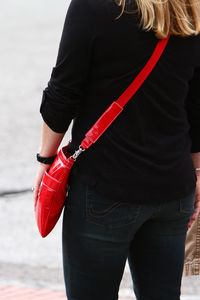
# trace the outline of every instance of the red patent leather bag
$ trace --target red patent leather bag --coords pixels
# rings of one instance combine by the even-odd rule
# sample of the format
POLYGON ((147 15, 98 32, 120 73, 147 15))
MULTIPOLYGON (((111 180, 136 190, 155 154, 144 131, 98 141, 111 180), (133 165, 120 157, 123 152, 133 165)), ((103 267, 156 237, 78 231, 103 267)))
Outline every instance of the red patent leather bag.
POLYGON ((39 193, 37 202, 35 204, 35 215, 39 231, 42 237, 46 237, 52 230, 56 224, 60 216, 65 203, 67 186, 68 180, 72 166, 79 155, 97 141, 104 132, 112 123, 123 110, 123 108, 136 92, 151 72, 155 66, 163 52, 169 40, 169 36, 165 39, 159 40, 153 53, 146 65, 130 85, 117 100, 113 102, 87 133, 86 134, 77 151, 72 156, 67 150, 69 144, 61 149, 50 168, 44 174, 39 193))

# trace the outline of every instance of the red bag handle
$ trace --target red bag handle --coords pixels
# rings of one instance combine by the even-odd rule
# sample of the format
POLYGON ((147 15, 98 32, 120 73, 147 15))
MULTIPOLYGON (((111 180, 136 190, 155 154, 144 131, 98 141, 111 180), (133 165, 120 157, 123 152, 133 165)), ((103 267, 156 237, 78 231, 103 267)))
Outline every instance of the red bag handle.
POLYGON ((169 40, 170 36, 166 38, 158 41, 158 42, 152 55, 149 60, 145 66, 129 86, 116 101, 114 101, 96 122, 92 127, 86 134, 85 137, 81 143, 79 150, 75 152, 74 158, 76 159, 81 152, 88 148, 97 141, 100 137, 105 131, 114 121, 117 117, 123 110, 123 108, 141 86, 156 65, 164 50, 169 40))

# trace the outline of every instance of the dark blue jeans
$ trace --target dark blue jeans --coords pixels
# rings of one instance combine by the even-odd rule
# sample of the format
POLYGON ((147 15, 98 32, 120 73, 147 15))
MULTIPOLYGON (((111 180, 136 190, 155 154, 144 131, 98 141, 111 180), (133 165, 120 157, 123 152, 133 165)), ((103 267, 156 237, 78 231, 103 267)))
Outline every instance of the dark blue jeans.
POLYGON ((195 190, 188 196, 177 201, 155 205, 134 204, 114 202, 101 196, 89 186, 77 179, 70 183, 70 190, 66 202, 63 218, 63 262, 64 276, 68 300, 117 300, 119 288, 127 258, 130 266, 134 290, 137 300, 179 300, 184 258, 184 250, 187 227, 190 217, 194 212, 195 190))

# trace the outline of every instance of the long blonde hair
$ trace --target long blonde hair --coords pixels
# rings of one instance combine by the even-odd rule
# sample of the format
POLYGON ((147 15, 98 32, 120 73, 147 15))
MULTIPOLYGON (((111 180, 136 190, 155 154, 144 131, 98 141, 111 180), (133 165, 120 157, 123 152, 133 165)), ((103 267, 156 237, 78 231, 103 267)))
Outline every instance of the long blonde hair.
POLYGON ((116 4, 122 7, 121 13, 116 19, 120 18, 123 13, 129 11, 126 11, 126 6, 127 6, 135 1, 137 5, 140 16, 142 29, 147 31, 153 29, 157 37, 161 39, 167 37, 168 34, 175 35, 183 36, 187 36, 196 35, 200 33, 200 0, 115 0, 116 4))

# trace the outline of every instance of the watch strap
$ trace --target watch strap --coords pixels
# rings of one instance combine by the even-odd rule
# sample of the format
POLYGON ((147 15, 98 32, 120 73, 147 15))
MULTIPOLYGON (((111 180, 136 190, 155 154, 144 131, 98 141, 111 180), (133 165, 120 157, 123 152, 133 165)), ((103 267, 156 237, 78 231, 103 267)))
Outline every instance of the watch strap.
POLYGON ((55 159, 57 155, 56 155, 49 157, 42 157, 38 152, 36 156, 37 157, 37 161, 44 164, 52 164, 55 159))

